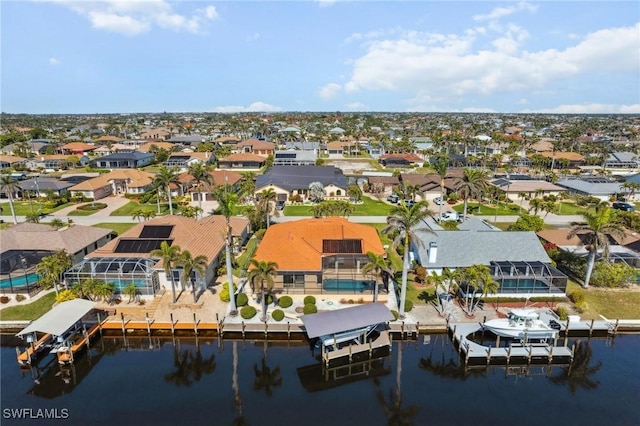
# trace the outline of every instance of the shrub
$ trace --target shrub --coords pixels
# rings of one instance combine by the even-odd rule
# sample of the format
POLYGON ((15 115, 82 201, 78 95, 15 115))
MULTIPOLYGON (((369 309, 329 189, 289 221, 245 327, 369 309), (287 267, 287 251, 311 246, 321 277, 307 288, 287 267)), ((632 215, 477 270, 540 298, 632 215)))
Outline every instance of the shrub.
POLYGON ((0 303, 5 304, 9 302, 10 301, 10 297, 6 296, 1 296, 0 299, 0 303))
POLYGON ((272 312, 272 318, 276 321, 281 321, 283 320, 285 315, 283 311, 279 309, 277 309, 272 312))
POLYGON ((561 306, 556 309, 556 313, 558 316, 560 320, 567 320, 568 316, 568 312, 567 308, 561 306))
POLYGON ((93 210, 99 210, 103 209, 107 207, 107 204, 103 203, 99 203, 95 202, 97 203, 91 203, 83 205, 78 206, 77 209, 78 210, 92 211, 93 210))
POLYGON ((305 314, 312 314, 317 313, 317 308, 315 304, 311 303, 308 303, 304 305, 303 312, 305 314))
POLYGON ((59 293, 56 297, 56 302, 58 303, 70 300, 76 299, 77 297, 75 293, 71 290, 63 290, 59 292, 59 293))
POLYGON ((222 286, 222 289, 219 296, 221 301, 225 302, 229 302, 230 300, 230 298, 228 286, 228 282, 224 282, 222 286))
POLYGON ((239 293, 236 297, 236 306, 244 306, 248 304, 248 296, 244 293, 239 293))
POLYGON ((240 314, 243 319, 249 319, 253 318, 256 314, 257 311, 256 311, 255 307, 248 305, 249 306, 245 306, 240 310, 240 314))
POLYGON ((399 318, 399 314, 398 311, 394 310, 391 310, 391 312, 394 318, 394 320, 396 320, 399 318))
POLYGON ((304 298, 304 305, 310 304, 314 304, 315 306, 316 300, 315 296, 309 295, 304 298))
POLYGON ((140 306, 144 306, 146 304, 146 300, 142 299, 138 300, 138 305, 140 306))
POLYGON ((406 300, 405 303, 404 311, 406 312, 410 312, 412 310, 413 306, 413 302, 410 300, 406 300))
POLYGON ((21 294, 17 294, 15 298, 17 302, 20 302, 25 300, 26 298, 27 297, 21 294))
POLYGON ((293 302, 292 298, 289 296, 285 295, 280 298, 278 302, 278 305, 283 308, 287 308, 291 306, 292 306, 293 302))
POLYGON ((577 290, 569 294, 569 297, 572 302, 577 305, 583 303, 585 298, 584 294, 582 290, 577 290))

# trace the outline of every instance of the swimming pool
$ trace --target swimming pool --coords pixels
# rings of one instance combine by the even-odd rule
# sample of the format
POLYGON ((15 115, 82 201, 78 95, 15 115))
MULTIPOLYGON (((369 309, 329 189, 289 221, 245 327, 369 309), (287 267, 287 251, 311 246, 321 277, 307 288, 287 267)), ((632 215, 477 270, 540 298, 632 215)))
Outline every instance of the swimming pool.
POLYGON ((549 292, 549 285, 542 281, 531 278, 522 278, 520 279, 504 279, 499 281, 500 285, 500 292, 514 292, 518 291, 535 292, 549 292))
POLYGON ((323 280, 323 290, 328 291, 340 291, 359 292, 363 292, 369 290, 373 290, 375 282, 374 280, 339 279, 331 278, 323 280))
POLYGON ((0 280, 0 288, 5 289, 9 289, 13 287, 26 287, 28 283, 29 285, 34 284, 38 282, 38 273, 29 273, 31 274, 13 276, 13 277, 0 280))

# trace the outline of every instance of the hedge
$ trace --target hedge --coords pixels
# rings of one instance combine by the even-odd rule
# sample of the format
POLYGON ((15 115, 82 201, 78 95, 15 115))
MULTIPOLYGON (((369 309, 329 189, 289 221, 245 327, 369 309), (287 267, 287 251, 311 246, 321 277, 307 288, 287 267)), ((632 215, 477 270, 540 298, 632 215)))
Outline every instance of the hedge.
POLYGON ((254 306, 245 306, 240 310, 240 314, 243 319, 250 319, 254 317, 255 316, 257 312, 254 306))
POLYGON ((285 315, 283 311, 279 309, 277 309, 272 312, 272 318, 276 321, 281 321, 283 320, 285 315))
POLYGON ((412 310, 413 306, 413 302, 410 300, 406 300, 405 303, 404 311, 406 312, 410 312, 412 310))
POLYGON ((316 300, 315 296, 309 295, 304 298, 304 305, 310 304, 314 304, 315 306, 316 300))
POLYGON ((77 209, 78 210, 88 211, 99 210, 103 209, 107 207, 107 204, 103 203, 88 203, 90 204, 86 204, 78 206, 77 209))
POLYGON ((239 293, 236 297, 236 306, 243 306, 247 305, 248 301, 248 296, 244 293, 239 293))
POLYGON ((304 305, 303 312, 305 314, 312 314, 317 313, 317 309, 316 305, 311 303, 308 303, 304 305))
POLYGON ((399 314, 398 311, 394 310, 391 310, 391 312, 394 318, 394 320, 396 320, 399 318, 399 314))
POLYGON ((222 302, 229 302, 230 300, 230 298, 228 286, 228 282, 226 282, 222 284, 222 289, 219 296, 222 302))
POLYGON ((281 297, 280 297, 278 301, 278 305, 283 308, 287 308, 293 305, 293 300, 290 296, 286 295, 281 297))

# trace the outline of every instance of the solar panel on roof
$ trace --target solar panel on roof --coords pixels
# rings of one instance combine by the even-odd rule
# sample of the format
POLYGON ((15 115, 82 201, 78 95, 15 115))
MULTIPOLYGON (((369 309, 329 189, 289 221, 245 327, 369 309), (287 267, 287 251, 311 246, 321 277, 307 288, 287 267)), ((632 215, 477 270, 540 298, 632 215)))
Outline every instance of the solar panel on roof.
POLYGON ((294 153, 276 153, 275 158, 278 159, 294 159, 296 158, 296 154, 294 153))
POLYGON ((145 225, 140 233, 139 238, 156 238, 161 239, 168 238, 171 234, 174 225, 145 225))
POLYGON ((154 250, 160 248, 161 242, 166 241, 170 245, 172 244, 172 240, 160 239, 121 239, 113 252, 118 253, 149 253, 154 250))
POLYGON ((351 239, 333 240, 323 239, 323 253, 362 253, 362 240, 358 239, 351 239))

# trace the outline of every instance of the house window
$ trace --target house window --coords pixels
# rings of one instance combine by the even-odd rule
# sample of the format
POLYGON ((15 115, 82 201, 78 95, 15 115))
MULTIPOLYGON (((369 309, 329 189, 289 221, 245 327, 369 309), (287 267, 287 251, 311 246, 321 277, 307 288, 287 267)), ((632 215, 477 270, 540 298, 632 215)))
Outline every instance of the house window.
POLYGON ((341 196, 342 195, 342 191, 341 190, 337 190, 336 193, 337 196, 341 196))
POLYGON ((283 286, 286 288, 304 288, 305 277, 304 274, 283 274, 283 286))

